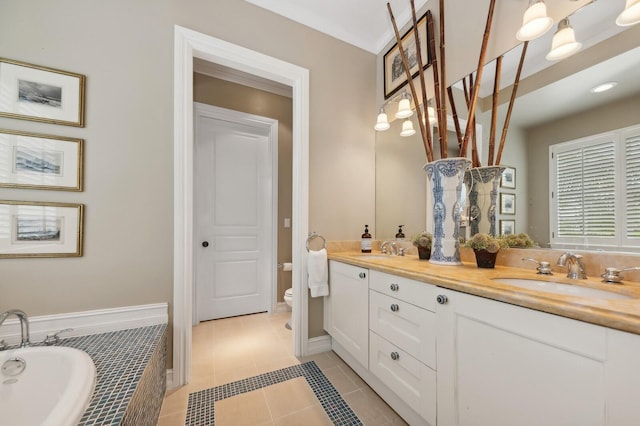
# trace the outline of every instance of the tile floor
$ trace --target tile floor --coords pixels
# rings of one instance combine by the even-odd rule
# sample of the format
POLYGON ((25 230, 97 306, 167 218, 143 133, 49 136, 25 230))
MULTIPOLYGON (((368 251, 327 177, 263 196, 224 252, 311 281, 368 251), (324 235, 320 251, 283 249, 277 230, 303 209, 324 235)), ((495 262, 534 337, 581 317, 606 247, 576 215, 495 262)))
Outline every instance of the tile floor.
MULTIPOLYGON (((290 317, 290 312, 264 313, 204 322, 193 328, 192 355, 192 382, 185 386, 167 392, 157 426, 182 426, 185 422, 189 393, 209 388, 313 360, 347 403, 365 425, 406 425, 404 421, 390 408, 332 351, 307 357, 297 358, 292 355, 292 332, 283 326, 290 317)), ((241 425, 332 425, 330 420, 304 378, 300 377, 216 402, 215 412, 216 426, 241 425)))

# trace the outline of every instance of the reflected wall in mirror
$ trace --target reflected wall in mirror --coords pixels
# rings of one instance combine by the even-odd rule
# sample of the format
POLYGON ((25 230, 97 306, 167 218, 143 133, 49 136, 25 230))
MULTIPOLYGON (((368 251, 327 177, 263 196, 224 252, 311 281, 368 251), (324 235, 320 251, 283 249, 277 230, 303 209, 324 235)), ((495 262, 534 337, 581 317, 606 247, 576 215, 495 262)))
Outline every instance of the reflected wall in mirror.
MULTIPOLYGON (((518 172, 516 189, 500 188, 500 193, 515 194, 515 215, 497 216, 497 220, 515 220, 515 233, 526 232, 542 247, 549 247, 550 238, 549 211, 549 146, 609 131, 640 124, 640 79, 637 71, 640 67, 640 25, 612 31, 605 29, 606 25, 614 26, 615 15, 611 20, 606 16, 607 21, 598 26, 600 41, 572 57, 542 69, 539 60, 528 54, 513 112, 501 165, 513 167, 518 172), (589 92, 590 87, 613 79, 619 83, 614 89, 597 95, 589 92)), ((399 125, 394 122, 390 131, 376 135, 376 225, 378 239, 393 238, 397 224, 407 224, 407 237, 420 231, 420 226, 425 223, 426 181, 422 167, 426 159, 420 137, 400 138, 393 127, 399 125)), ((489 91, 481 90, 476 124, 482 126, 484 153, 487 149, 492 99, 489 91)), ((498 132, 504 121, 511 88, 501 89, 498 122, 498 132)), ((485 84, 492 84, 493 73, 490 63, 484 73, 485 84)), ((508 56, 519 57, 521 48, 517 47, 505 55, 505 64, 508 56)), ((456 101, 459 116, 464 114, 464 102, 456 101)), ((578 28, 580 15, 584 12, 579 11, 572 20, 574 27, 578 28)), ((583 10, 596 6, 608 8, 607 2, 596 2, 583 10)), ((507 85, 514 80, 504 73, 501 81, 507 85)), ((537 43, 546 44, 545 39, 530 41, 530 51, 537 43)), ((549 49, 547 45, 537 48, 543 52, 549 49)))

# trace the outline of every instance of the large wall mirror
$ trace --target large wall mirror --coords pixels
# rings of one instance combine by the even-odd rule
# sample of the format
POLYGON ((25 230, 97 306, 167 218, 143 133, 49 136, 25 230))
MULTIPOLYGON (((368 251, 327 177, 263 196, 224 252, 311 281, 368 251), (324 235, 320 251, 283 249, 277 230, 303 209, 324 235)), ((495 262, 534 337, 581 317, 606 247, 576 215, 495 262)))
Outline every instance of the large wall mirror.
MULTIPOLYGON (((593 2, 570 17, 578 38, 584 35, 582 51, 562 61, 550 63, 544 57, 550 46, 553 30, 541 38, 530 42, 509 128, 505 151, 500 164, 515 170, 515 183, 499 189, 513 208, 498 211, 497 220, 514 225, 513 232, 527 232, 542 249, 550 247, 549 182, 549 146, 640 124, 640 25, 621 27, 615 26, 615 18, 620 9, 606 2, 593 2), (606 92, 594 94, 589 89, 608 81, 616 81, 618 86, 606 92)), ((376 134, 376 238, 392 239, 399 224, 405 225, 407 238, 426 229, 426 177, 422 168, 426 159, 420 136, 399 137, 401 123, 396 119, 388 131, 376 134)), ((482 128, 483 152, 487 152, 493 86, 494 60, 485 67, 476 120, 482 128)), ((522 47, 518 46, 504 56, 501 82, 506 88, 501 90, 497 131, 502 129, 516 66, 507 64, 517 64, 522 47)), ((467 108, 459 104, 459 113, 467 108)), ((486 166, 486 157, 481 160, 486 166)))

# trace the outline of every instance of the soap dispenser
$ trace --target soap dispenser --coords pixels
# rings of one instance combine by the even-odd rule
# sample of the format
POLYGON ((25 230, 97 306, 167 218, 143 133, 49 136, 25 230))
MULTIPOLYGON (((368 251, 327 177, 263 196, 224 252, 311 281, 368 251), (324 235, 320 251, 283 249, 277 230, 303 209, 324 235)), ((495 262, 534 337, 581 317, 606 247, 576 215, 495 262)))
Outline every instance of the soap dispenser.
POLYGON ((361 252, 364 253, 371 253, 372 243, 372 239, 371 234, 370 234, 368 229, 368 225, 365 225, 364 232, 361 237, 361 252))
POLYGON ((405 235, 403 232, 402 227, 405 225, 399 225, 399 227, 398 231, 395 236, 396 241, 404 241, 405 239, 405 235))

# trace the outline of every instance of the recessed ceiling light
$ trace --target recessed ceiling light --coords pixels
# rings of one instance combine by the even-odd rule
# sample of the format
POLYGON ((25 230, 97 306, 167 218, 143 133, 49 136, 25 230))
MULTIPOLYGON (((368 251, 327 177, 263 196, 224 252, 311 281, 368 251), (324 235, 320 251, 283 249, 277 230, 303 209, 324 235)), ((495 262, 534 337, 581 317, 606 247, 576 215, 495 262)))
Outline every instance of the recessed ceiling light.
POLYGON ((604 83, 590 89, 591 94, 592 93, 599 93, 604 92, 611 89, 616 86, 617 86, 618 82, 613 81, 611 82, 604 83))

